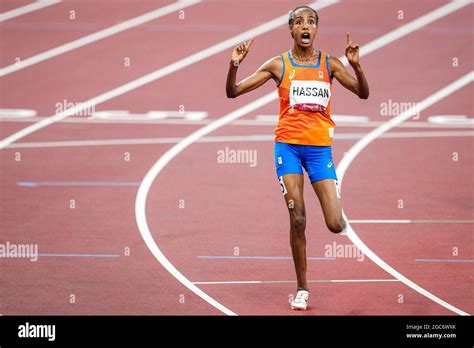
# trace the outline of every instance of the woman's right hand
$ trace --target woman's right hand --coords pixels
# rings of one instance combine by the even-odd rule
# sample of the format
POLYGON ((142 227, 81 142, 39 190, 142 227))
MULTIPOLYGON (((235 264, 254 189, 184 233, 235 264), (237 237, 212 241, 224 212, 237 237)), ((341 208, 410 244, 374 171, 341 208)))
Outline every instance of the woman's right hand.
POLYGON ((234 48, 232 55, 231 61, 233 65, 237 67, 244 59, 248 53, 251 45, 254 40, 255 39, 250 40, 242 43, 234 48))

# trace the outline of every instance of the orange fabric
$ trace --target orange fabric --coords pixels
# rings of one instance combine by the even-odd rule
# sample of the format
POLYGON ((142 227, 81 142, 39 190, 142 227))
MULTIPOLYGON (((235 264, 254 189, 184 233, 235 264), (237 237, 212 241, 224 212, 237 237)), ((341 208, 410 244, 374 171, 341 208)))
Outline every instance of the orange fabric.
POLYGON ((280 112, 278 124, 275 130, 275 141, 296 144, 306 145, 327 146, 332 144, 332 136, 336 125, 332 120, 330 116, 330 96, 332 93, 332 86, 327 65, 328 55, 324 52, 320 52, 317 64, 310 66, 305 66, 299 65, 290 59, 291 51, 288 51, 282 54, 284 66, 283 76, 278 87, 278 92, 280 100, 280 112), (305 102, 300 103, 294 99, 299 98, 305 102), (319 97, 325 98, 325 102, 321 103, 319 97), (320 105, 327 102, 326 106, 320 105), (289 105, 293 102, 293 106, 289 105))

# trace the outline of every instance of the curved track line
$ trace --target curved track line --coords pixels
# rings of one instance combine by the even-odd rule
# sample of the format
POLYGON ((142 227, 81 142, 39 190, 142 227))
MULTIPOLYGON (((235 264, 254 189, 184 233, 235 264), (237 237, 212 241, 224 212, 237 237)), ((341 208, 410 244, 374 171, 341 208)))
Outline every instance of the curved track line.
MULTIPOLYGON (((474 81, 474 72, 472 71, 423 100, 418 105, 418 107, 413 107, 392 119, 369 133, 352 147, 341 160, 337 168, 338 179, 341 187, 344 175, 352 162, 370 143, 387 131, 411 117, 415 116, 419 112, 427 108, 474 81)), ((359 249, 381 268, 414 290, 449 310, 461 315, 470 315, 434 295, 421 287, 398 272, 384 261, 370 249, 367 246, 358 236, 351 226, 347 221, 347 236, 359 249)), ((349 220, 343 211, 344 219, 349 220)))
POLYGON ((152 236, 147 223, 146 212, 146 208, 147 196, 153 182, 157 176, 168 163, 182 151, 194 142, 205 135, 246 114, 261 107, 274 99, 274 94, 271 93, 217 120, 194 132, 172 147, 153 165, 144 178, 139 188, 136 199, 135 208, 136 219, 139 230, 146 244, 157 260, 180 282, 197 295, 222 312, 229 315, 236 315, 236 314, 206 294, 190 281, 172 265, 161 251, 152 236))
MULTIPOLYGON (((162 169, 176 156, 187 147, 202 137, 236 119, 269 103, 277 98, 276 91, 264 96, 212 122, 192 133, 169 149, 152 167, 145 176, 139 188, 136 199, 135 208, 136 219, 138 228, 146 244, 155 257, 173 276, 190 290, 210 304, 227 315, 237 315, 205 293, 180 273, 161 251, 152 236, 147 223, 146 214, 146 208, 147 196, 153 182, 162 169)), ((286 20, 288 15, 283 15, 272 21, 267 24, 262 25, 253 30, 261 29, 265 32, 274 29, 282 24, 282 20, 286 20)), ((316 2, 310 5, 315 9, 318 10, 332 5, 338 2, 338 0, 326 0, 316 2)), ((234 44, 234 40, 238 38, 239 42, 243 40, 243 36, 248 35, 252 30, 225 41, 226 45, 234 44)), ((228 47, 222 44, 221 50, 228 47)), ((255 35, 262 34, 254 32, 255 35)))

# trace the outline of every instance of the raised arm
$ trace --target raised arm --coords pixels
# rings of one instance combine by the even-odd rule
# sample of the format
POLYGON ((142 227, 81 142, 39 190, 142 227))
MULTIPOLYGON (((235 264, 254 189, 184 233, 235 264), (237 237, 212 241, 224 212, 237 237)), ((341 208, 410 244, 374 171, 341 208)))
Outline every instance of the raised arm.
POLYGON ((226 86, 226 93, 228 98, 233 98, 258 88, 270 79, 274 79, 278 83, 280 77, 278 73, 279 70, 281 75, 282 65, 281 59, 279 56, 271 59, 266 62, 255 72, 251 75, 236 84, 236 76, 238 68, 247 54, 251 45, 254 40, 250 40, 241 44, 234 48, 228 72, 226 86))
POLYGON ((329 62, 331 73, 342 86, 351 91, 362 99, 367 99, 369 96, 369 86, 360 64, 359 53, 359 46, 355 43, 351 41, 350 34, 347 32, 347 44, 345 54, 357 77, 355 79, 346 69, 340 60, 335 57, 330 57, 329 62))

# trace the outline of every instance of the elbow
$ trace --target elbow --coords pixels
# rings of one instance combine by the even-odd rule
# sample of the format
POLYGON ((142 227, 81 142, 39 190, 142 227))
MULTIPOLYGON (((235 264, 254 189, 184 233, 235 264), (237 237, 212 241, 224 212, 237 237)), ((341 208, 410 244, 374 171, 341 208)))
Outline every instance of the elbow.
POLYGON ((235 98, 237 97, 237 93, 234 91, 230 89, 226 89, 226 94, 227 98, 235 98))

